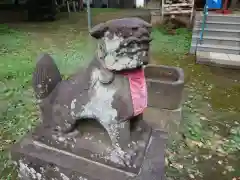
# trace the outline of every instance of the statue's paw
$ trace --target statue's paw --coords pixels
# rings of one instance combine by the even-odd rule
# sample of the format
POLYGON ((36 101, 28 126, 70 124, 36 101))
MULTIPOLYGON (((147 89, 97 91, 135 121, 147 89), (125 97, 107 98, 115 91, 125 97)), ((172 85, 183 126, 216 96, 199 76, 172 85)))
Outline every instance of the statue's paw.
POLYGON ((117 155, 118 159, 118 163, 124 165, 128 167, 131 167, 132 165, 132 157, 130 153, 124 151, 120 148, 118 147, 115 152, 117 155))

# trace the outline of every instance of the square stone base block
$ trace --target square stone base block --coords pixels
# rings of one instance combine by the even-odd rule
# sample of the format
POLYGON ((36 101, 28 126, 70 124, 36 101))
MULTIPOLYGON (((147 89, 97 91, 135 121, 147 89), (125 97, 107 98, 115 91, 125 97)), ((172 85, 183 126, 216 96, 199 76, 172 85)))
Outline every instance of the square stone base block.
POLYGON ((149 125, 155 128, 168 133, 169 136, 175 135, 173 134, 179 131, 179 127, 182 117, 182 108, 174 109, 176 110, 160 109, 152 107, 148 107, 144 112, 143 117, 149 125))
POLYGON ((31 134, 27 135, 23 140, 13 146, 12 151, 11 150, 12 159, 17 166, 20 180, 160 180, 164 179, 164 155, 166 139, 166 133, 158 130, 154 130, 151 132, 151 136, 146 149, 145 156, 140 169, 138 173, 132 173, 96 162, 72 153, 49 146, 33 139, 31 134))

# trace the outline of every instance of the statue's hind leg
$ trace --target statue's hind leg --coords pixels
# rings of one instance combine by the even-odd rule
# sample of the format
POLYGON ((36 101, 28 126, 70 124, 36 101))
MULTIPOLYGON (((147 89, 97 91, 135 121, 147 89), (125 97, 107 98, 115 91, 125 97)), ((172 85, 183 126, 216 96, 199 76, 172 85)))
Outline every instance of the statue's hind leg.
POLYGON ((120 162, 126 165, 130 165, 130 162, 131 158, 125 151, 124 153, 124 149, 128 147, 128 146, 131 141, 130 128, 130 122, 128 121, 124 121, 126 122, 116 123, 103 124, 104 127, 108 133, 115 151, 114 152, 118 155, 119 159, 120 162))

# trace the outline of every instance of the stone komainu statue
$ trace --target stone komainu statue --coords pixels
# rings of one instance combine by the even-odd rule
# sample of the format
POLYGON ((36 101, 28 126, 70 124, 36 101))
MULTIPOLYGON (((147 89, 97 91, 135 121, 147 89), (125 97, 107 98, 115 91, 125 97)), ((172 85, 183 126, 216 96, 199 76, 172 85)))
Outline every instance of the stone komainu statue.
POLYGON ((63 80, 57 67, 54 61, 48 54, 44 54, 39 57, 33 76, 33 86, 38 100, 39 98, 43 123, 47 126, 51 126, 53 133, 64 135, 75 134, 77 125, 86 119, 90 119, 98 121, 105 129, 108 133, 114 147, 120 151, 129 143, 131 134, 130 131, 130 123, 133 118, 141 119, 143 111, 147 105, 147 95, 146 84, 144 76, 143 66, 147 64, 149 59, 148 55, 150 38, 150 33, 151 25, 144 21, 138 18, 124 18, 109 21, 98 25, 93 28, 90 33, 93 37, 99 40, 97 51, 94 58, 87 68, 76 74, 67 80, 63 80))

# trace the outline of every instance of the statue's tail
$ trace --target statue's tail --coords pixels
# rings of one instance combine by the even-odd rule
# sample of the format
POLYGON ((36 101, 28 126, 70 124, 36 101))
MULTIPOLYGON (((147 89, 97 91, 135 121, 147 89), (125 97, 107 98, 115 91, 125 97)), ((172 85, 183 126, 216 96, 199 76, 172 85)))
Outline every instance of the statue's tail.
POLYGON ((38 57, 36 67, 34 72, 33 73, 32 82, 33 80, 33 88, 36 94, 36 97, 39 99, 43 99, 47 97, 53 90, 57 85, 58 83, 62 81, 61 75, 56 64, 51 56, 47 54, 43 54, 38 57))

